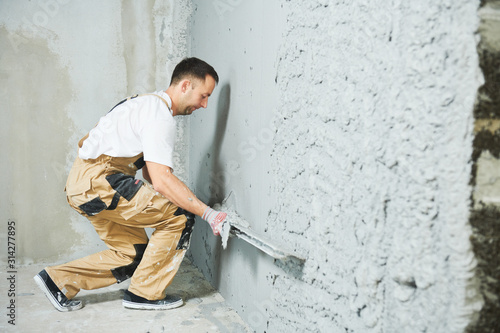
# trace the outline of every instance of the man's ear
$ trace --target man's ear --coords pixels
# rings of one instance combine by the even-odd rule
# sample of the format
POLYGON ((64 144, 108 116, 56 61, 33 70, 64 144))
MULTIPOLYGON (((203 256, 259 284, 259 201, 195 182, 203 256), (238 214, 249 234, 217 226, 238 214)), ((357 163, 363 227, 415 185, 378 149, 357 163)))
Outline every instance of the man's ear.
POLYGON ((181 91, 184 93, 189 90, 187 89, 190 88, 191 85, 191 81, 188 79, 184 79, 181 83, 181 91))

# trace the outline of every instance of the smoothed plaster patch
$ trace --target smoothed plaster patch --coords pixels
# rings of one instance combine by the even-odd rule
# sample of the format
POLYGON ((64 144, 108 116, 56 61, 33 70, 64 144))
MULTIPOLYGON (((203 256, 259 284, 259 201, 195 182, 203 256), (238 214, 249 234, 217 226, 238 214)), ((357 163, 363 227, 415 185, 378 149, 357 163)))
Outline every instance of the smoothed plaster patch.
POLYGON ((4 111, 1 131, 2 141, 8 143, 2 146, 2 154, 6 159, 2 165, 2 174, 9 175, 3 181, 4 195, 9 195, 8 204, 1 212, 2 220, 11 219, 16 221, 18 229, 16 239, 18 245, 17 254, 20 263, 27 263, 43 259, 56 259, 55 253, 80 243, 79 233, 74 230, 69 222, 72 212, 66 203, 64 188, 66 180, 66 155, 69 148, 68 142, 74 126, 67 114, 67 107, 72 97, 73 90, 67 67, 61 65, 60 57, 49 49, 47 39, 26 35, 18 31, 9 31, 5 28, 0 28, 0 43, 5 46, 0 53, 0 66, 3 80, 0 102, 0 108, 4 111), (9 46, 8 40, 14 34, 25 41, 15 49, 9 46))

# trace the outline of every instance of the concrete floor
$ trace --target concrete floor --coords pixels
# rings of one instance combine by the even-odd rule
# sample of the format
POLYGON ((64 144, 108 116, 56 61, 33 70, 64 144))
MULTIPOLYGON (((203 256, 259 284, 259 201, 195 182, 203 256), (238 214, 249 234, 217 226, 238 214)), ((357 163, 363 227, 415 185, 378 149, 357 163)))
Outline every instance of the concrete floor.
POLYGON ((33 277, 46 265, 33 265, 18 267, 14 273, 16 284, 15 291, 17 297, 10 298, 8 294, 10 287, 9 278, 10 274, 3 270, 0 275, 1 305, 3 312, 8 316, 3 315, 0 324, 0 332, 44 332, 48 333, 65 332, 152 332, 188 332, 192 333, 203 332, 252 332, 235 310, 227 305, 223 297, 207 282, 195 266, 185 259, 171 286, 167 289, 167 293, 179 295, 184 298, 185 304, 181 307, 176 309, 161 311, 131 310, 123 308, 121 303, 123 290, 128 287, 128 281, 105 288, 92 291, 81 291, 76 298, 84 301, 84 308, 74 312, 61 313, 55 310, 34 282, 33 277), (15 303, 16 308, 15 319, 16 326, 9 325, 8 310, 12 298, 15 303))

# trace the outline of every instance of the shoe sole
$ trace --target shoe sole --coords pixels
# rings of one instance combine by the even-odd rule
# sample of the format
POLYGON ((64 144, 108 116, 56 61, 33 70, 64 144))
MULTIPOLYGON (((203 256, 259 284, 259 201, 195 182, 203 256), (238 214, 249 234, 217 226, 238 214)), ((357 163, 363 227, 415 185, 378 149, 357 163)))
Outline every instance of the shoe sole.
POLYGON ((177 308, 183 305, 184 303, 182 299, 178 301, 171 303, 167 305, 161 305, 142 303, 133 302, 124 300, 122 301, 122 305, 126 308, 132 309, 147 310, 165 310, 177 308))
POLYGON ((72 307, 65 307, 61 306, 52 293, 48 288, 44 281, 37 275, 33 278, 38 286, 49 300, 54 307, 59 311, 64 312, 73 311, 81 309, 83 307, 82 303, 80 303, 76 306, 72 307))

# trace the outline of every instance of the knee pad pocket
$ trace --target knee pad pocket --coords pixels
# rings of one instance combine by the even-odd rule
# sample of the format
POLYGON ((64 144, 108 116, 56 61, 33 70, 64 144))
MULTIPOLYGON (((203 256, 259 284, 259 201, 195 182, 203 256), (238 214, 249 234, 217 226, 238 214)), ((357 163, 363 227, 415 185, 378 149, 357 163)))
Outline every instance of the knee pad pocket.
POLYGON ((195 215, 183 209, 179 208, 178 208, 176 212, 173 214, 176 216, 184 215, 187 219, 176 249, 177 250, 186 250, 189 248, 192 232, 194 228, 195 220, 195 215))
POLYGON ((112 274, 116 279, 118 284, 126 280, 132 276, 137 268, 142 258, 148 244, 133 244, 136 252, 136 256, 131 264, 125 266, 121 266, 111 270, 112 274))

